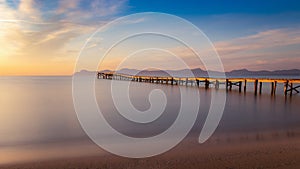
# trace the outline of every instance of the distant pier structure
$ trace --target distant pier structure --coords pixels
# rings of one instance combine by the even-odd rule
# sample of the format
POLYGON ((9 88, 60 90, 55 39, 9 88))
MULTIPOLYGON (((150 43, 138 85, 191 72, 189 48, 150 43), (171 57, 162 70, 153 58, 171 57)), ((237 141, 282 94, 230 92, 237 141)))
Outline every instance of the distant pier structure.
POLYGON ((233 87, 238 88, 238 92, 247 92, 247 86, 250 82, 254 84, 254 94, 256 95, 262 93, 262 89, 263 85, 267 83, 271 85, 270 88, 271 88, 270 95, 276 95, 277 84, 282 83, 284 84, 284 95, 286 96, 300 93, 300 79, 283 79, 261 78, 221 78, 199 77, 192 77, 194 78, 189 77, 183 78, 185 77, 168 77, 148 76, 144 76, 120 74, 113 72, 97 72, 97 79, 107 79, 122 80, 140 82, 144 82, 161 84, 174 85, 197 86, 199 87, 203 85, 205 89, 214 88, 218 90, 221 85, 225 85, 226 91, 231 91, 233 87))

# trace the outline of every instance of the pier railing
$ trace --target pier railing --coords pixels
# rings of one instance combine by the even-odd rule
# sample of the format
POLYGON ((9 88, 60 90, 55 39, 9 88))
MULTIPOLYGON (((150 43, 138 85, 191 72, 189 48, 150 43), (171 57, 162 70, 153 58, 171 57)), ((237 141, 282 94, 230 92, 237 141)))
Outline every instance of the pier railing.
POLYGON ((123 80, 141 82, 145 82, 161 84, 178 85, 195 86, 199 86, 204 84, 205 89, 212 87, 219 90, 220 85, 225 85, 225 89, 228 91, 231 91, 233 87, 237 87, 239 92, 247 92, 247 85, 250 83, 254 83, 254 94, 257 95, 262 93, 262 88, 264 83, 271 83, 270 89, 271 88, 270 94, 275 96, 278 83, 284 83, 284 95, 291 95, 300 93, 298 89, 300 86, 300 79, 283 79, 261 78, 221 78, 199 77, 170 77, 148 76, 130 75, 114 73, 110 72, 102 73, 104 72, 97 72, 97 79, 106 79, 123 80))

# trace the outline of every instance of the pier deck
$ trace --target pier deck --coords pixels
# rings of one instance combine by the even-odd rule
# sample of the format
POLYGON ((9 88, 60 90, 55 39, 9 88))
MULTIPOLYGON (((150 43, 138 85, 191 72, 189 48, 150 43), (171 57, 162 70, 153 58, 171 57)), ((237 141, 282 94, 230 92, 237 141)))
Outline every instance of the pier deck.
POLYGON ((102 72, 98 72, 97 77, 99 79, 106 79, 123 80, 140 82, 144 82, 161 84, 178 85, 195 86, 199 86, 203 85, 207 89, 213 87, 216 89, 219 89, 220 85, 225 85, 225 90, 230 91, 234 87, 238 88, 238 92, 247 92, 247 86, 250 82, 254 84, 254 94, 257 95, 262 93, 262 88, 265 83, 271 84, 271 89, 270 94, 275 96, 278 83, 284 83, 284 95, 291 95, 300 93, 300 79, 283 79, 261 78, 222 78, 200 77, 170 77, 148 76, 136 76, 123 74, 119 74, 112 72, 108 72, 104 73, 102 72))

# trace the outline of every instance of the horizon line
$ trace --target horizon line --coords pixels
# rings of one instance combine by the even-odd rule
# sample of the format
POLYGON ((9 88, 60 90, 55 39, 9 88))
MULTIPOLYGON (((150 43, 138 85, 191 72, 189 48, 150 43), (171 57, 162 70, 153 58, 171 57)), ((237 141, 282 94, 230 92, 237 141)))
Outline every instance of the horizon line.
MULTIPOLYGON (((34 77, 43 76, 47 76, 51 77, 51 76, 55 77, 64 76, 72 76, 76 73, 78 73, 81 71, 95 72, 108 71, 116 71, 116 70, 107 69, 97 70, 94 71, 90 70, 83 69, 78 72, 74 72, 69 74, 12 74, 0 75, 0 77, 21 77, 21 76, 25 77, 36 76, 34 77)), ((228 73, 234 71, 241 70, 245 70, 254 72, 267 71, 269 72, 282 71, 296 70, 300 71, 300 69, 295 69, 297 68, 291 69, 285 69, 267 70, 252 70, 245 68, 241 68, 243 69, 234 69, 229 71, 225 71, 222 73, 228 73)), ((117 70, 118 71, 125 69, 133 70, 144 71, 178 71, 187 70, 185 69, 160 69, 146 70, 148 69, 143 70, 132 68, 124 68, 117 70)), ((213 71, 215 70, 207 70, 199 68, 198 68, 187 69, 189 70, 193 70, 198 69, 205 71, 213 71)), ((215 71, 217 72, 219 72, 220 71, 215 71)))

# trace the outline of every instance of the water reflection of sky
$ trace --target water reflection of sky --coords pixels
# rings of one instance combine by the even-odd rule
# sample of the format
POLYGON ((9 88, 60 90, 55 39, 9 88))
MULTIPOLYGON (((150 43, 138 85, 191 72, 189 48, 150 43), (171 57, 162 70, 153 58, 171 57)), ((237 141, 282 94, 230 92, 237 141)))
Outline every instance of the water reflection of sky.
MULTIPOLYGON (((1 109, 0 114, 0 152, 9 152, 5 148, 13 146, 41 144, 55 142, 74 142, 74 140, 85 140, 86 137, 79 124, 73 106, 72 98, 71 77, 28 78, 21 77, 7 78, 0 78, 0 105, 1 109)), ((227 99, 224 113, 216 134, 233 133, 245 133, 281 130, 295 130, 299 128, 300 117, 299 110, 300 97, 297 95, 285 98, 281 93, 273 97, 267 92, 255 97, 252 91, 246 94, 233 90, 227 94, 227 99)), ((106 80, 96 80, 96 93, 99 104, 104 112, 105 116, 111 124, 121 132, 129 135, 138 137, 151 136, 160 133, 169 127, 175 120, 180 104, 179 90, 178 86, 172 86, 141 83, 132 83, 130 89, 130 93, 132 104, 138 109, 142 111, 148 109, 150 105, 147 99, 149 92, 153 89, 160 89, 164 91, 168 99, 167 107, 163 115, 153 123, 138 125, 133 123, 127 122, 120 118, 112 104, 112 100, 109 96, 109 88, 110 81, 106 80)), ((199 134, 205 120, 210 103, 210 91, 215 89, 206 90, 202 88, 180 86, 187 92, 192 92, 195 90, 199 90, 201 96, 200 101, 200 111, 195 125, 192 131, 199 134)), ((226 94, 225 90, 219 90, 220 93, 226 94)))

